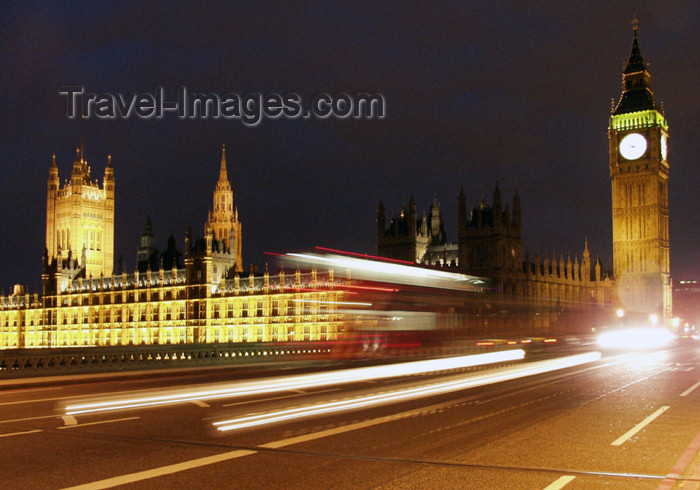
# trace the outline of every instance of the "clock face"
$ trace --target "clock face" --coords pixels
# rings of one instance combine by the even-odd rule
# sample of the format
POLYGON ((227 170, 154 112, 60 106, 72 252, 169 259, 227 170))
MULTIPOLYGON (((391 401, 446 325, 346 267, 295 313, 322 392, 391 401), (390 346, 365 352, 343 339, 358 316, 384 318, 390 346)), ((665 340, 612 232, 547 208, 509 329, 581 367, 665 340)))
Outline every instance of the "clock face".
POLYGON ((666 135, 662 134, 661 136, 660 143, 660 147, 662 159, 665 160, 667 159, 667 139, 666 135))
POLYGON ((619 145, 619 151, 624 158, 628 160, 635 160, 641 157, 646 152, 647 146, 647 142, 644 136, 638 133, 632 133, 625 136, 621 141, 619 145))

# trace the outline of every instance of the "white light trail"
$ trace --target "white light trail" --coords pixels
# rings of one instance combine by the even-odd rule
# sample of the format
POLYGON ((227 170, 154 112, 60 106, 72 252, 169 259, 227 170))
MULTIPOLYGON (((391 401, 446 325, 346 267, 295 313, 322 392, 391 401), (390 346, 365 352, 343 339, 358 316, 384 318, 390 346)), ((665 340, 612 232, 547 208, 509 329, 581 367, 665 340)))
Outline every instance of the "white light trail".
POLYGON ((443 394, 484 385, 491 384, 562 369, 599 360, 602 355, 598 352, 589 353, 523 364, 500 369, 496 372, 466 377, 454 380, 384 393, 359 397, 349 400, 321 403, 309 406, 288 409, 264 414, 252 415, 213 423, 219 431, 234 430, 275 423, 305 417, 406 401, 418 398, 443 394))
POLYGON ((66 406, 65 411, 66 415, 73 415, 174 404, 188 402, 255 395, 355 382, 440 371, 524 359, 525 352, 519 349, 481 354, 369 367, 343 370, 232 383, 221 383, 202 386, 161 390, 155 390, 149 393, 142 393, 135 397, 116 397, 66 406))
POLYGON ((335 301, 307 300, 309 299, 292 299, 292 302, 297 303, 302 303, 327 304, 341 305, 362 306, 372 306, 372 303, 362 302, 335 301))
POLYGON ((350 270, 355 278, 361 279, 378 280, 400 284, 406 284, 460 290, 472 290, 476 288, 482 288, 487 286, 486 281, 479 277, 462 274, 381 261, 362 259, 338 255, 328 255, 293 253, 289 253, 285 257, 313 265, 323 264, 342 270, 350 270))

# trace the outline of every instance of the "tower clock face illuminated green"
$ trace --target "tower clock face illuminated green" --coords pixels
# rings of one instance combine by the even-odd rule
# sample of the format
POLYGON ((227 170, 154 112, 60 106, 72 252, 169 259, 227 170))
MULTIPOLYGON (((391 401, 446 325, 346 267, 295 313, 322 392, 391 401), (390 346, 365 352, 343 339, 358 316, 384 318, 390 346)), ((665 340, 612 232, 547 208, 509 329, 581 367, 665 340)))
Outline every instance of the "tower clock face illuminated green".
POLYGON ((619 150, 623 157, 628 160, 635 160, 643 156, 647 149, 647 141, 645 137, 638 133, 632 133, 627 135, 620 141, 619 150))
POLYGON ((660 140, 660 147, 662 159, 665 160, 667 159, 667 138, 665 134, 662 134, 660 140))

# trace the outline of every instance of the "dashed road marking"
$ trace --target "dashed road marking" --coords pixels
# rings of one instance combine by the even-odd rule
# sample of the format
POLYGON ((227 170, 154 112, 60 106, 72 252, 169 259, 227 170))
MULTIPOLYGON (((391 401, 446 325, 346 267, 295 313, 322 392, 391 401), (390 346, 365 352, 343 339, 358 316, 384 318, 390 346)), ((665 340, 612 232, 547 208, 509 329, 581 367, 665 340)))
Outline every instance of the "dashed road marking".
POLYGON ((641 430, 664 412, 670 408, 669 406, 663 406, 647 417, 627 432, 610 444, 613 446, 618 446, 622 444, 641 430))
POLYGON ((693 391, 700 386, 700 381, 699 381, 692 386, 682 393, 681 392, 680 397, 685 397, 693 391))
POLYGON ((559 478, 543 489, 546 490, 558 490, 562 488, 575 479, 575 476, 567 475, 559 478))
POLYGON ((113 419, 109 420, 86 423, 74 425, 68 425, 57 427, 57 429, 61 429, 76 428, 88 426, 96 425, 126 421, 140 419, 140 417, 128 417, 130 418, 113 419))
POLYGON ((42 430, 40 429, 34 429, 36 430, 32 430, 20 432, 10 433, 4 434, 0 434, 0 438, 5 437, 6 437, 29 434, 33 433, 42 432, 42 430))

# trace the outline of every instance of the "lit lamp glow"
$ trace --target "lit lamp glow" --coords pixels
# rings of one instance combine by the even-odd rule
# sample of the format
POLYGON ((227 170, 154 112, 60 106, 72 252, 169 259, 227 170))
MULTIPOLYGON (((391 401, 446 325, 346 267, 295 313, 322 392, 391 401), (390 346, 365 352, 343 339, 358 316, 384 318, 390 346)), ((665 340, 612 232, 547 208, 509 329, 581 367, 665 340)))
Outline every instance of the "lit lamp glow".
POLYGON ((619 349, 643 349, 662 348, 669 344, 674 338, 673 334, 667 330, 662 328, 646 328, 640 328, 617 330, 601 334, 598 338, 598 343, 602 348, 619 349))

